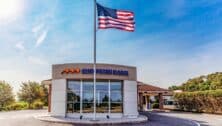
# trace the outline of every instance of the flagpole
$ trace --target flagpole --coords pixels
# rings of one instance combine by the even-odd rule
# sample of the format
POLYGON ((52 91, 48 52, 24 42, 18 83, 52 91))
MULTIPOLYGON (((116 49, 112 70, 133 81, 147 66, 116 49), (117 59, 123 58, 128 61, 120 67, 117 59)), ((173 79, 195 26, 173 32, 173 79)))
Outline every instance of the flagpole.
POLYGON ((93 104, 94 110, 94 115, 93 120, 96 120, 96 0, 94 0, 94 62, 93 66, 94 72, 93 77, 94 91, 94 106, 93 104))

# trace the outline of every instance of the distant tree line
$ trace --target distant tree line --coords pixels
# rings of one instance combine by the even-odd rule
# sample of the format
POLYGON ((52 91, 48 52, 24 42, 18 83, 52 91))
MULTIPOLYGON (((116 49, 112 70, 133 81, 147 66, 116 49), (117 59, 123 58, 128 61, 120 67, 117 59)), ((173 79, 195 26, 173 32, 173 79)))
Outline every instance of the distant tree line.
POLYGON ((176 86, 174 85, 168 88, 171 90, 176 90, 191 91, 191 92, 194 91, 200 91, 211 90, 222 89, 222 72, 215 72, 217 73, 213 73, 205 76, 201 76, 194 78, 190 79, 186 82, 179 86, 176 86))
POLYGON ((194 78, 190 79, 186 82, 179 86, 172 85, 174 86, 169 87, 169 90, 181 90, 184 92, 180 93, 176 93, 174 94, 174 98, 176 101, 178 105, 178 106, 181 110, 190 111, 203 112, 218 113, 222 113, 222 72, 216 72, 218 73, 213 73, 205 76, 201 76, 194 78))
POLYGON ((10 85, 10 84, 4 81, 0 81, 0 111, 16 110, 29 109, 42 109, 43 107, 48 105, 48 99, 47 101, 48 93, 48 88, 44 85, 37 82, 27 81, 29 82, 23 82, 21 85, 19 92, 17 94, 18 101, 15 100, 16 95, 13 94, 13 89, 10 85))

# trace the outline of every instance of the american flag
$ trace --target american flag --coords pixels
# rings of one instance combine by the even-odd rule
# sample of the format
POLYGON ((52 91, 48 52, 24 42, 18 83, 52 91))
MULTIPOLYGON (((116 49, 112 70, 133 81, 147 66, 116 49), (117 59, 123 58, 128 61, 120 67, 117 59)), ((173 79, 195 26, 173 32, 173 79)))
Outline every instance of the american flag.
POLYGON ((133 32, 135 28, 134 13, 129 11, 122 10, 118 10, 105 7, 104 7, 97 3, 98 19, 98 27, 99 29, 103 29, 114 28, 127 31, 133 32))

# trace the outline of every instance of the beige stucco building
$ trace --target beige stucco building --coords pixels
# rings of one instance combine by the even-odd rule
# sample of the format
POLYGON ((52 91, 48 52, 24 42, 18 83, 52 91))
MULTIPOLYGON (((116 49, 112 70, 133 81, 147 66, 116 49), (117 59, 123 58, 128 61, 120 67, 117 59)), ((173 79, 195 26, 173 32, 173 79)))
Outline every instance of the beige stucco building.
MULTIPOLYGON (((131 66, 108 64, 97 64, 96 67, 96 117, 99 118, 138 118, 138 111, 147 110, 147 106, 149 101, 149 95, 154 94, 159 96, 160 103, 159 105, 161 110, 163 107, 163 100, 162 96, 169 91, 151 85, 147 85, 137 81, 137 71, 136 67, 131 66)), ((69 64, 57 64, 52 66, 52 79, 44 81, 44 83, 49 85, 49 111, 50 115, 55 116, 67 117, 76 118, 94 118, 94 101, 93 68, 93 64, 85 63, 71 63, 69 64)))
MULTIPOLYGON (((58 64, 52 66, 52 79, 50 87, 50 92, 51 96, 49 100, 51 104, 50 107, 50 114, 53 116, 71 117, 78 118, 92 118, 93 116, 93 68, 93 64, 81 63, 73 63, 71 64, 58 64)), ((118 118, 122 117, 135 118, 138 116, 137 101, 137 78, 136 67, 126 66, 122 65, 104 64, 97 64, 96 69, 97 74, 96 77, 96 117, 103 118, 118 118)))

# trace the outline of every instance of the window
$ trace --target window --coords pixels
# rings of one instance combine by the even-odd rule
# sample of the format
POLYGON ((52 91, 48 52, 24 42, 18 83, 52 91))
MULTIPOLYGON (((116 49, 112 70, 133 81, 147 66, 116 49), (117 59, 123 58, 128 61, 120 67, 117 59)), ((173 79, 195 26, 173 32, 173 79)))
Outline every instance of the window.
POLYGON ((82 110, 83 108, 82 112, 85 113, 92 113, 93 111, 93 107, 94 103, 93 105, 94 102, 93 89, 94 88, 93 83, 92 81, 83 81, 83 85, 82 94, 84 95, 82 95, 83 97, 82 102, 83 106, 82 104, 83 107, 82 110))
POLYGON ((106 82, 97 82, 96 85, 96 112, 99 113, 108 113, 109 107, 109 83, 108 81, 106 82))
POLYGON ((76 112, 80 112, 80 81, 68 81, 67 90, 67 112, 70 113, 76 112))
MULTIPOLYGON (((93 113, 94 101, 94 88, 93 81, 82 81, 82 90, 81 87, 81 81, 79 81, 69 80, 67 86, 67 113, 80 113, 81 105, 82 107, 82 112, 85 113, 93 113), (82 97, 82 98, 79 97, 83 96, 82 97)), ((123 111, 123 101, 122 82, 120 81, 111 81, 110 84, 110 88, 109 86, 109 82, 108 80, 106 81, 97 81, 96 84, 96 112, 99 113, 108 113, 110 107, 110 112, 113 113, 122 113, 123 111)))
POLYGON ((122 113, 123 109, 123 103, 122 99, 123 101, 122 97, 123 99, 122 92, 122 83, 119 81, 115 81, 117 82, 110 82, 110 93, 111 109, 111 113, 122 113))

